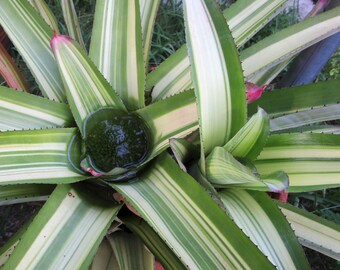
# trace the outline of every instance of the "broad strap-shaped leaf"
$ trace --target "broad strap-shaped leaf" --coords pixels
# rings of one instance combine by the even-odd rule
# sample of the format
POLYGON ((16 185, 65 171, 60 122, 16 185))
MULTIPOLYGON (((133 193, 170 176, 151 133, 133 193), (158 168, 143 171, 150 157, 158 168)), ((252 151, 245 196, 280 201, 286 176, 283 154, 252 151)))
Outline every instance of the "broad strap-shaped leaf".
POLYGON ((303 127, 288 129, 278 132, 280 133, 316 133, 335 134, 340 134, 340 126, 332 125, 310 125, 312 126, 307 126, 303 127))
POLYGON ((290 133, 292 134, 273 135, 269 137, 266 145, 254 164, 260 174, 270 174, 278 170, 282 170, 288 174, 290 182, 289 192, 298 192, 315 190, 340 186, 340 136, 330 134, 290 133))
POLYGON ((296 238, 289 224, 277 207, 265 193, 261 192, 250 191, 231 189, 225 189, 219 193, 228 213, 245 234, 249 237, 278 269, 309 269, 308 263, 303 251, 296 238))
POLYGON ((25 185, 21 184, 19 185, 9 185, 0 187, 0 206, 9 205, 13 204, 20 203, 35 201, 46 201, 49 195, 51 194, 55 187, 54 185, 49 185, 29 184, 25 185))
POLYGON ((75 166, 79 166, 80 152, 78 139, 76 136, 77 130, 73 128, 65 129, 59 129, 37 130, 5 132, 0 133, 0 184, 14 184, 37 183, 51 184, 76 182, 89 177, 85 175, 75 166))
POLYGON ((47 4, 44 0, 28 0, 28 1, 37 11, 40 15, 51 28, 53 30, 59 33, 58 24, 54 15, 47 4))
POLYGON ((22 73, 19 69, 10 55, 4 45, 0 42, 0 74, 3 79, 4 79, 8 86, 15 89, 22 90, 30 93, 29 88, 27 82, 24 77, 22 73))
POLYGON ((105 237, 100 245, 92 262, 90 269, 93 270, 110 270, 119 269, 119 266, 115 255, 109 242, 106 237, 105 237))
POLYGON ((159 6, 161 2, 161 0, 139 0, 140 10, 141 15, 142 35, 144 58, 144 62, 148 64, 149 58, 149 53, 151 45, 153 31, 156 17, 159 6))
POLYGON ((241 128, 238 132, 224 147, 227 151, 231 153, 234 157, 251 160, 255 160, 256 158, 262 150, 267 140, 269 133, 269 118, 267 114, 263 109, 259 108, 257 113, 247 122, 245 126, 241 128))
POLYGON ((307 125, 334 120, 340 119, 340 104, 336 104, 334 105, 326 106, 319 108, 299 112, 275 118, 270 121, 270 131, 277 131, 307 125))
POLYGON ((22 129, 30 129, 39 128, 71 126, 74 125, 74 121, 68 105, 26 93, 17 91, 0 86, 0 112, 2 117, 0 119, 0 130, 2 131, 22 129))
POLYGON ((315 250, 335 259, 339 261, 340 259, 340 225, 336 224, 332 222, 319 217, 311 213, 298 208, 288 204, 278 203, 281 210, 286 217, 299 241, 302 245, 315 250))
POLYGON ((331 35, 340 31, 340 7, 338 7, 312 18, 311 18, 282 30, 259 42, 245 50, 241 54, 242 66, 244 70, 244 74, 247 79, 251 81, 251 77, 262 71, 266 70, 298 53, 304 49, 331 35))
POLYGON ((174 269, 178 270, 182 269, 186 269, 185 267, 179 259, 154 230, 149 226, 147 222, 140 218, 134 215, 119 217, 130 230, 140 238, 151 252, 153 254, 154 254, 158 261, 160 261, 162 265, 165 269, 174 269))
POLYGON ((154 270, 154 257, 145 247, 142 241, 136 236, 130 233, 125 232, 121 231, 117 231, 107 237, 112 248, 119 265, 119 269, 129 269, 154 270))
POLYGON ((257 172, 252 170, 236 160, 228 151, 221 147, 215 147, 206 159, 206 179, 215 187, 234 187, 259 190, 263 190, 277 192, 287 189, 289 183, 287 175, 281 171, 276 172, 271 175, 257 175, 257 172))
MULTIPOLYGON (((283 0, 256 0, 252 1, 248 0, 240 0, 234 4, 223 12, 235 40, 236 46, 241 46, 243 42, 250 38, 266 24, 274 16, 286 5, 282 5, 283 0)), ((153 72, 149 73, 147 77, 146 89, 149 90, 153 89, 152 94, 153 100, 159 100, 183 91, 192 88, 192 83, 190 71, 190 64, 184 45, 156 68, 153 72)))
POLYGON ((197 111, 194 93, 193 91, 187 91, 185 92, 164 100, 157 102, 137 111, 138 114, 148 123, 152 137, 152 142, 153 146, 151 147, 152 151, 149 156, 149 160, 157 155, 169 146, 169 139, 174 138, 181 138, 186 136, 198 129, 198 120, 197 111))
POLYGON ((187 53, 187 49, 186 45, 184 45, 158 66, 155 71, 148 74, 146 81, 146 91, 151 91, 152 101, 157 101, 168 97, 185 90, 191 88, 192 84, 191 76, 190 71, 190 62, 187 53))
POLYGON ((51 46, 55 55, 58 65, 65 87, 68 101, 70 105, 72 113, 81 132, 84 133, 83 126, 86 117, 100 108, 105 107, 111 107, 123 110, 125 109, 123 103, 105 79, 87 56, 81 47, 67 36, 59 35, 55 35, 51 41, 51 46))
POLYGON ((30 69, 38 84, 42 93, 44 96, 57 101, 66 101, 66 96, 64 92, 64 89, 53 54, 49 46, 49 41, 53 34, 51 29, 34 9, 27 1, 19 0, 20 1, 5 0, 1 1, 0 12, 0 23, 23 58, 30 69))
POLYGON ((14 252, 11 257, 5 265, 4 269, 45 269, 49 268, 62 269, 84 269, 89 267, 93 257, 110 224, 120 208, 120 205, 109 205, 102 203, 99 199, 93 200, 93 195, 81 191, 75 187, 68 185, 59 185, 33 221, 14 252))
POLYGON ((122 194, 127 200, 169 246, 188 269, 269 269, 273 267, 253 244, 243 234, 214 201, 199 185, 195 180, 181 170, 171 158, 165 154, 158 158, 149 170, 140 176, 139 180, 129 183, 111 184, 114 188, 122 194))
POLYGON ((74 0, 61 0, 61 5, 63 13, 63 17, 65 21, 69 36, 71 37, 80 44, 83 49, 86 50, 86 49, 78 19, 73 1, 74 0))
POLYGON ((128 0, 124 1, 116 0, 106 0, 104 1, 97 1, 95 16, 90 49, 90 57, 101 72, 117 92, 129 110, 133 110, 144 107, 145 67, 144 69, 143 51, 141 23, 139 1, 137 0, 128 0))
POLYGON ((283 0, 240 0, 235 3, 229 8, 226 9, 223 13, 227 20, 229 26, 235 39, 235 43, 240 47, 262 28, 268 22, 282 11, 287 5, 289 1, 283 0))
POLYGON ((223 145, 246 123, 246 106, 245 89, 242 70, 237 50, 225 19, 219 10, 217 4, 211 0, 187 0, 183 2, 188 50, 190 58, 193 82, 198 103, 199 119, 201 138, 201 145, 204 153, 208 153, 212 150, 214 146, 223 145))
POLYGON ((308 84, 294 87, 278 89, 274 91, 264 92, 260 98, 248 106, 249 115, 255 114, 258 107, 262 108, 272 117, 283 116, 292 113, 309 110, 313 108, 323 107, 325 105, 334 105, 340 102, 339 92, 340 80, 330 80, 328 81, 319 82, 312 84, 308 84))

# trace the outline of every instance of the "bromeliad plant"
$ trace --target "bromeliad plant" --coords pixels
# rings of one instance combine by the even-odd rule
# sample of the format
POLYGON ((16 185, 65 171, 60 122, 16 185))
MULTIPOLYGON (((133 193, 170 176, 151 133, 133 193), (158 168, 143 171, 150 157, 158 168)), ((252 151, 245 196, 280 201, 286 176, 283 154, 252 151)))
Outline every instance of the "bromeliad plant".
POLYGON ((1 204, 48 199, 39 214, 2 248, 0 260, 5 269, 110 269, 152 269, 160 267, 155 258, 167 269, 309 269, 308 263, 299 242, 339 260, 340 227, 293 207, 273 202, 264 191, 307 191, 340 186, 340 139, 338 135, 317 133, 335 127, 315 125, 315 133, 284 133, 288 129, 339 117, 339 80, 265 93, 258 103, 249 108, 250 119, 247 123, 246 93, 243 69, 248 83, 304 48, 338 31, 340 27, 339 8, 293 26, 243 51, 239 57, 237 49, 284 6, 286 1, 240 0, 222 14, 213 0, 183 0, 187 44, 152 72, 146 75, 150 43, 154 21, 160 1, 144 0, 98 0, 89 53, 85 51, 72 1, 62 1, 67 27, 72 38, 59 34, 54 18, 42 0, 1 0, 0 23, 28 65, 40 88, 44 98, 0 87, 0 153, 1 204), (164 150, 171 147, 173 155, 164 150))

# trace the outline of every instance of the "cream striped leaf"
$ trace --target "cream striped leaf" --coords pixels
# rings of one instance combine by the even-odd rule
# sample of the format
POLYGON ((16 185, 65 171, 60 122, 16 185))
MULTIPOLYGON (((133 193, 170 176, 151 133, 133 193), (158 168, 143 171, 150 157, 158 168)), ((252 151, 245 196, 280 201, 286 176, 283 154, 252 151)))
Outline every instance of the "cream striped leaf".
POLYGON ((142 31, 142 36, 144 52, 144 62, 147 64, 149 60, 149 53, 151 45, 153 31, 154 29, 154 25, 158 9, 161 2, 161 0, 139 0, 140 6, 141 19, 142 31))
POLYGON ((266 24, 273 18, 286 8, 289 1, 285 0, 240 0, 235 3, 229 8, 228 8, 223 12, 226 19, 230 28, 235 39, 235 42, 239 48, 240 47, 262 28, 266 24))
POLYGON ((51 41, 51 46, 55 55, 62 78, 66 89, 67 97, 72 113, 81 132, 84 133, 83 127, 84 121, 91 113, 103 107, 112 107, 118 109, 125 110, 123 103, 109 84, 97 69, 79 45, 67 36, 59 35, 55 35, 51 41))
POLYGON ((29 67, 38 84, 41 91, 44 96, 57 101, 66 101, 64 89, 53 54, 49 46, 49 41, 53 34, 51 29, 28 2, 24 0, 12 1, 14 0, 2 0, 0 8, 0 23, 29 67))
POLYGON ((181 168, 182 170, 186 171, 186 167, 185 164, 193 160, 198 160, 200 155, 200 147, 198 144, 194 144, 190 142, 186 139, 170 139, 170 147, 178 164, 181 168))
POLYGON ((187 91, 185 92, 161 101, 152 104, 135 112, 138 114, 146 121, 150 129, 152 137, 152 150, 149 156, 148 160, 150 160, 169 147, 169 140, 172 138, 181 138, 186 136, 198 129, 198 120, 197 111, 194 93, 193 91, 187 91))
POLYGON ((266 145, 254 164, 260 174, 270 174, 278 170, 282 170, 288 174, 290 182, 289 192, 298 192, 316 190, 340 186, 340 136, 329 134, 318 134, 293 133, 289 134, 283 134, 270 136, 266 145))
POLYGON ((201 138, 202 155, 211 151, 214 146, 223 145, 246 123, 246 104, 245 89, 241 65, 239 59, 237 50, 227 24, 216 3, 212 0, 187 0, 183 2, 188 50, 190 58, 193 83, 198 104, 200 130, 201 138))
POLYGON ((155 266, 154 264, 155 260, 154 256, 147 250, 143 242, 136 236, 131 233, 121 231, 117 231, 107 237, 117 259, 119 267, 119 269, 150 270, 154 270, 155 266))
POLYGON ((75 143, 77 130, 72 128, 67 129, 56 129, 40 130, 22 131, 4 132, 0 133, 0 184, 11 184, 40 183, 48 184, 76 182, 88 178, 88 176, 84 175, 76 168, 80 154, 79 146, 75 143), (75 164, 72 166, 71 162, 72 160, 75 164), (70 145, 71 141, 74 144, 70 145))
POLYGON ((283 116, 275 118, 270 121, 270 129, 272 132, 277 131, 298 127, 306 125, 340 119, 340 104, 336 104, 334 105, 326 106, 314 109, 308 111, 304 111, 283 116))
MULTIPOLYGON (((223 12, 235 40, 236 46, 241 46, 243 42, 250 38, 266 24, 274 16, 284 7, 283 3, 287 0, 257 0, 253 1, 247 0, 238 0, 237 2, 223 12)), ((185 47, 185 44, 152 72, 148 74, 147 78, 146 89, 150 91, 152 89, 153 100, 163 99, 176 93, 192 88, 192 83, 190 71, 190 64, 185 47)))
POLYGON ((54 185, 48 185, 28 184, 19 184, 21 185, 16 185, 0 186, 0 206, 9 205, 19 203, 29 202, 36 201, 46 201, 48 197, 52 192, 55 187, 54 185))
POLYGON ((263 109, 259 108, 257 114, 254 115, 240 130, 224 147, 224 149, 231 153, 234 157, 238 158, 251 160, 255 160, 263 148, 269 135, 269 118, 267 114, 263 109))
POLYGON ((139 180, 130 183, 112 184, 114 188, 122 194, 126 199, 169 246, 188 269, 272 269, 271 265, 253 244, 244 235, 195 180, 181 170, 168 155, 163 155, 155 161, 152 168, 144 173, 139 180))
POLYGON ((51 28, 53 30, 59 33, 58 24, 54 15, 44 0, 28 0, 29 3, 37 10, 40 15, 51 28))
POLYGON ((315 133, 334 134, 340 134, 340 126, 332 125, 310 125, 312 126, 307 126, 303 127, 288 129, 278 132, 276 133, 287 133, 291 132, 292 133, 315 133))
POLYGON ((111 84, 123 101, 129 110, 133 110, 144 107, 145 70, 143 56, 142 32, 141 27, 140 9, 138 0, 128 0, 124 1, 116 0, 104 0, 102 1, 97 1, 94 25, 92 35, 90 50, 90 57, 104 76, 111 84))
POLYGON ((68 105, 46 99, 26 93, 17 91, 0 86, 0 113, 2 117, 0 119, 0 131, 24 129, 31 129, 38 128, 71 126, 74 125, 74 121, 68 105))
POLYGON ((265 193, 260 192, 230 189, 226 189, 218 193, 228 213, 235 222, 250 238, 277 268, 282 270, 289 269, 309 269, 308 263, 303 251, 287 221, 277 207, 265 193))
POLYGON ((179 49, 156 68, 156 70, 148 74, 146 82, 146 91, 151 91, 153 102, 163 99, 190 88, 192 88, 192 83, 190 71, 190 63, 189 59, 187 55, 187 49, 186 45, 184 45, 179 49))
POLYGON ((241 54, 242 66, 244 70, 244 74, 250 82, 254 76, 259 72, 266 70, 298 53, 304 49, 340 31, 340 7, 338 7, 312 18, 310 18, 274 34, 268 38, 259 42, 245 50, 241 54))
POLYGON ((87 269, 89 266, 96 251, 110 224, 120 208, 120 205, 111 205, 101 204, 98 199, 93 200, 91 194, 83 193, 76 188, 69 185, 59 185, 34 220, 23 237, 12 256, 5 265, 3 269, 87 269))
POLYGON ((315 250, 335 259, 339 261, 340 259, 340 225, 319 217, 311 213, 295 207, 288 204, 278 203, 281 210, 286 217, 299 241, 302 245, 315 250))
POLYGON ((185 267, 179 259, 167 245, 159 236, 148 224, 146 221, 140 218, 133 214, 129 215, 125 215, 119 217, 128 228, 136 235, 140 238, 151 252, 161 264, 165 269, 171 269, 182 270, 186 269, 185 267))
POLYGON ((246 189, 259 190, 278 192, 288 189, 289 183, 288 177, 284 172, 280 171, 275 172, 270 175, 258 175, 256 171, 249 168, 236 160, 231 154, 221 147, 215 147, 206 159, 206 178, 213 186, 218 188, 229 187, 234 187, 246 189))
POLYGON ((71 37, 79 43, 84 50, 86 50, 79 23, 78 19, 74 5, 73 0, 61 0, 61 5, 63 13, 63 17, 65 21, 67 28, 69 36, 71 37))

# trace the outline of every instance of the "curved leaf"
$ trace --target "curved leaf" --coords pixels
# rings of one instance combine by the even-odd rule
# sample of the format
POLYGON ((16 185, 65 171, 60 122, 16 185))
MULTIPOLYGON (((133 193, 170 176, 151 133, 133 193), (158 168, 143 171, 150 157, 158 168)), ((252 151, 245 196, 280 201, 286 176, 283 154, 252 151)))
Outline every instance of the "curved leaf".
POLYGON ((123 103, 112 88, 87 56, 81 47, 67 36, 59 35, 55 35, 51 41, 51 46, 55 55, 58 65, 66 90, 67 98, 72 112, 78 126, 82 134, 84 133, 83 126, 85 118, 98 109, 104 107, 111 107, 122 110, 125 110, 123 103))
POLYGON ((134 110, 145 106, 144 101, 145 70, 143 58, 142 30, 141 25, 139 0, 128 0, 124 1, 116 0, 107 0, 105 1, 97 1, 94 25, 92 32, 92 36, 90 50, 90 57, 104 76, 111 84, 123 101, 129 110, 134 110))
POLYGON ((186 33, 188 48, 191 64, 193 82, 198 104, 200 130, 201 136, 201 145, 203 153, 208 153, 216 146, 225 144, 246 122, 246 104, 245 89, 242 70, 237 50, 225 19, 219 10, 217 4, 211 0, 187 0, 183 2, 184 6, 184 14, 186 29, 186 33))
POLYGON ((287 221, 277 207, 265 193, 261 192, 250 191, 231 189, 227 189, 219 192, 219 194, 228 212, 235 222, 250 238, 277 268, 282 270, 289 269, 310 269, 304 253, 287 221))
POLYGON ((1 1, 0 12, 0 23, 23 58, 30 69, 38 84, 43 95, 53 100, 60 101, 66 101, 66 96, 64 92, 64 89, 53 54, 49 46, 49 41, 53 34, 51 29, 34 9, 27 1, 20 0, 18 1, 5 0, 1 1))
POLYGON ((99 200, 94 201, 90 194, 83 193, 76 188, 69 185, 59 185, 35 218, 3 269, 41 269, 54 268, 71 269, 88 268, 96 251, 110 224, 120 208, 120 205, 109 205, 101 203, 99 200))
POLYGON ((214 201, 199 185, 196 181, 182 171, 168 155, 163 155, 156 160, 151 169, 142 174, 139 180, 128 183, 111 184, 114 188, 122 194, 126 199, 170 247, 181 260, 186 267, 194 269, 242 269, 246 268, 257 269, 272 269, 271 265, 259 251, 243 234, 214 201))

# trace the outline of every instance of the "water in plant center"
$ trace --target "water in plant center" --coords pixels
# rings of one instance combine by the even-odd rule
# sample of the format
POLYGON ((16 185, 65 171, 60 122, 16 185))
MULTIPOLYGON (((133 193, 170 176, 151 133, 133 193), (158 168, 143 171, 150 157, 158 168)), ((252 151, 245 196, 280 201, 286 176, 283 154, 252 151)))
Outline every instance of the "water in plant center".
POLYGON ((135 114, 122 112, 119 112, 113 109, 105 108, 94 114, 87 123, 85 143, 87 152, 96 168, 104 172, 108 172, 117 167, 129 169, 137 166, 143 162, 146 159, 149 146, 149 139, 147 126, 141 118, 135 114))

